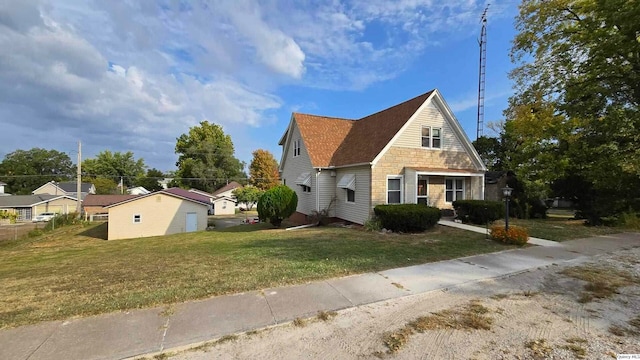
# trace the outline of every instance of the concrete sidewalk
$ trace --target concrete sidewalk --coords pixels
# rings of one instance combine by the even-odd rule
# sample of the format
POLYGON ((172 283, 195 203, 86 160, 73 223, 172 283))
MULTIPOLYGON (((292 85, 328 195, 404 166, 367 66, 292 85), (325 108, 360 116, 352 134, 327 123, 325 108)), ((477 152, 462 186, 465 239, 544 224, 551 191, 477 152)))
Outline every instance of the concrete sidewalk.
POLYGON ((242 332, 316 315, 318 311, 337 310, 409 295, 458 286, 465 283, 504 276, 548 265, 584 261, 597 254, 640 247, 640 233, 628 233, 562 242, 552 247, 539 246, 474 256, 451 260, 321 281, 302 285, 282 287, 188 302, 168 307, 162 307, 45 323, 0 331, 0 359, 14 360, 61 359, 123 359, 191 345, 234 333, 242 332))

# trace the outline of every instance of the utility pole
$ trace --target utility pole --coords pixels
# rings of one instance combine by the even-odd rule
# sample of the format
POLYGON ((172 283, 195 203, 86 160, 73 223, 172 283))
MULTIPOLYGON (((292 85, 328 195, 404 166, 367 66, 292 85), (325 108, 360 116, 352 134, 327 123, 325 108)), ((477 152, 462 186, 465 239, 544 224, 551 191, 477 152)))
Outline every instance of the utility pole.
POLYGON ((478 93, 477 125, 477 134, 476 139, 483 135, 484 108, 485 86, 486 58, 486 53, 487 31, 486 27, 487 21, 487 12, 490 4, 487 5, 481 17, 481 29, 480 40, 478 41, 480 49, 479 74, 478 93))
POLYGON ((81 150, 81 143, 82 142, 78 141, 78 146, 77 167, 77 205, 76 209, 77 215, 79 218, 81 215, 81 200, 82 202, 81 193, 81 186, 82 182, 81 175, 81 163, 82 159, 81 150))

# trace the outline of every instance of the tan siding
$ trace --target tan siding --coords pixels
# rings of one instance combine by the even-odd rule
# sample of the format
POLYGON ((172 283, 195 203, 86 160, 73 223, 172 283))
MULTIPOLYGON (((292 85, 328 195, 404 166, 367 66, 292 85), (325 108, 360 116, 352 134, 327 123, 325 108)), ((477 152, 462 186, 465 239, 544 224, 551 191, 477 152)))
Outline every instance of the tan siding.
POLYGON ((290 143, 287 149, 285 149, 286 155, 286 159, 282 175, 283 182, 286 179, 286 185, 295 191, 298 197, 298 202, 297 211, 307 215, 311 214, 312 210, 316 209, 316 186, 315 171, 312 167, 305 145, 301 143, 301 152, 299 156, 293 158, 293 140, 301 140, 301 134, 295 122, 292 127, 292 131, 290 143), (302 191, 302 187, 294 183, 299 175, 308 171, 312 176, 311 193, 306 193, 302 191))
POLYGON ((371 208, 370 203, 370 166, 361 166, 357 167, 353 167, 337 169, 335 180, 336 184, 343 175, 348 174, 355 174, 356 178, 355 203, 346 203, 346 190, 340 188, 336 188, 336 197, 335 216, 341 219, 347 220, 355 223, 362 224, 370 217, 371 208))
POLYGON ((465 151, 461 141, 453 131, 449 123, 438 108, 434 106, 429 106, 422 109, 412 121, 407 126, 405 130, 396 140, 393 146, 416 148, 422 148, 421 136, 423 126, 442 127, 442 149, 430 149, 430 151, 451 151, 460 152, 465 151))
POLYGON ((32 193, 36 195, 40 194, 61 195, 65 195, 66 193, 55 186, 52 184, 48 183, 41 187, 41 188, 37 189, 32 193))
POLYGON ((63 214, 71 213, 76 211, 76 201, 71 199, 66 198, 58 199, 34 206, 33 205, 32 212, 32 216, 35 216, 43 212, 53 212, 63 214))
POLYGON ((216 201, 215 201, 213 205, 214 207, 214 215, 228 215, 235 214, 235 203, 229 200, 221 199, 216 201), (226 203, 226 208, 225 205, 225 201, 226 203))
POLYGON ((198 223, 197 230, 205 230, 207 225, 207 206, 184 200, 163 194, 157 194, 129 202, 109 209, 108 240, 165 235, 185 232, 186 224, 186 214, 190 212, 197 213, 198 223), (133 217, 138 213, 141 217, 141 223, 133 223, 133 217))

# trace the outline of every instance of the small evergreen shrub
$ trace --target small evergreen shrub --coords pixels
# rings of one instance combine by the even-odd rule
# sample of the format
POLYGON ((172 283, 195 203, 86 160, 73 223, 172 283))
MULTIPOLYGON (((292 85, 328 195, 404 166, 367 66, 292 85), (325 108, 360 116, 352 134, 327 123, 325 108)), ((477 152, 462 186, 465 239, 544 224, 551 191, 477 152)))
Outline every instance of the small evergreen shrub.
POLYGON ((260 198, 257 207, 259 219, 262 221, 269 221, 274 227, 279 227, 284 219, 289 217, 296 211, 298 199, 296 192, 285 185, 280 185, 267 190, 260 198))
POLYGON ((527 243, 528 239, 528 233, 526 229, 521 227, 514 226, 510 226, 508 231, 505 231, 505 226, 492 226, 490 229, 490 235, 493 240, 507 244, 512 244, 521 246, 527 243))
POLYGON ((480 225, 484 225, 504 217, 504 210, 505 206, 504 203, 496 201, 480 200, 459 200, 453 202, 453 206, 457 213, 458 219, 462 220, 465 223, 471 223, 480 225))
POLYGON ((428 206, 420 204, 399 204, 395 205, 377 205, 374 209, 375 216, 379 220, 382 227, 397 232, 421 232, 433 227, 440 220, 441 214, 438 208, 428 206))

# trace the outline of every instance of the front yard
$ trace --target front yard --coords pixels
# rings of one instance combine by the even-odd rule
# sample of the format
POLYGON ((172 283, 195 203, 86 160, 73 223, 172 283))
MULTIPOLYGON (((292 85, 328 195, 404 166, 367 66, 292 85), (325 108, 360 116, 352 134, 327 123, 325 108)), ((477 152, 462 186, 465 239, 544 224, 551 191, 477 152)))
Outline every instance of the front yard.
POLYGON ((166 304, 230 293, 240 292, 410 265, 503 250, 510 247, 483 239, 484 235, 440 226, 423 234, 404 235, 371 233, 359 230, 329 227, 290 231, 266 229, 266 224, 237 226, 225 230, 126 240, 105 241, 106 224, 85 226, 80 225, 63 228, 36 238, 0 242, 0 255, 2 262, 0 269, 0 328, 10 327, 50 320, 166 304))
MULTIPOLYGON (((588 226, 584 225, 584 220, 577 220, 569 218, 555 217, 550 217, 546 219, 520 219, 510 218, 509 224, 523 227, 528 230, 529 236, 548 240, 561 241, 598 236, 623 232, 624 229, 612 227, 600 226, 588 226)), ((495 225, 504 225, 504 220, 495 221, 495 225)))

